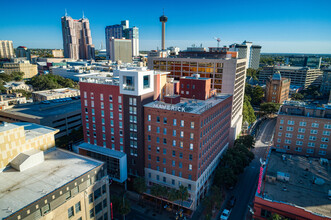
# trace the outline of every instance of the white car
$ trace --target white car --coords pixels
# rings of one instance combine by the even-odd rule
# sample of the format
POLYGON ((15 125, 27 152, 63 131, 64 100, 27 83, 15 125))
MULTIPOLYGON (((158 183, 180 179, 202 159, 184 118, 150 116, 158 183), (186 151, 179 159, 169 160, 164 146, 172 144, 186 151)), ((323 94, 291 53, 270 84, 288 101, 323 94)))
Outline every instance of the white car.
POLYGON ((228 220, 229 216, 230 216, 231 210, 224 209, 220 217, 221 220, 228 220))

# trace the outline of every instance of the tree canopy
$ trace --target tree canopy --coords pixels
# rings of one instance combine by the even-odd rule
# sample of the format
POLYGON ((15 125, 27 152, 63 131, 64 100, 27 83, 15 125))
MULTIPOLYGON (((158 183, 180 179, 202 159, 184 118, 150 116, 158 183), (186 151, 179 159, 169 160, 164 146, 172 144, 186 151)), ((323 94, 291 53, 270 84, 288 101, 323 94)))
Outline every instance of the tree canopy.
POLYGON ((45 74, 47 75, 38 75, 33 77, 28 83, 29 84, 31 84, 36 91, 53 89, 62 88, 67 88, 65 87, 72 88, 76 88, 78 87, 78 83, 75 82, 70 79, 65 78, 57 75, 49 74, 45 74))
POLYGON ((248 123, 249 124, 253 123, 256 119, 255 113, 253 107, 252 107, 250 102, 251 98, 249 96, 245 95, 244 97, 243 110, 243 124, 246 120, 248 123))
POLYGON ((0 74, 0 79, 4 81, 4 82, 17 81, 21 81, 23 80, 24 72, 13 72, 10 74, 4 73, 0 74))
POLYGON ((295 93, 291 95, 291 99, 294 100, 303 100, 304 99, 304 95, 300 93, 295 93))
POLYGON ((280 105, 281 104, 270 102, 266 103, 262 103, 260 106, 260 110, 264 115, 276 113, 278 112, 280 105))

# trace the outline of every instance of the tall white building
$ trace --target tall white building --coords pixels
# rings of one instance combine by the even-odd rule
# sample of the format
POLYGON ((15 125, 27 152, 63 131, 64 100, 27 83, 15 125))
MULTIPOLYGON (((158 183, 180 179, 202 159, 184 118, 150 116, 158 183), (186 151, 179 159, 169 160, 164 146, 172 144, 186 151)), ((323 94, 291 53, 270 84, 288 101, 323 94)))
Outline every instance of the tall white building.
POLYGON ((111 48, 110 40, 113 38, 117 39, 121 39, 123 38, 131 40, 132 46, 132 57, 139 56, 139 28, 135 27, 135 26, 131 28, 129 26, 129 21, 127 20, 123 20, 125 21, 121 21, 121 24, 111 25, 106 27, 105 30, 106 41, 107 59, 108 59, 112 60, 111 53, 111 48))
POLYGON ((14 57, 15 56, 14 54, 13 43, 12 41, 4 40, 0 40, 0 58, 7 58, 9 59, 14 57))
POLYGON ((234 51, 238 52, 238 58, 243 58, 247 59, 247 63, 246 68, 250 68, 257 69, 259 68, 260 56, 261 46, 257 45, 253 45, 252 42, 245 41, 241 44, 233 44, 229 46, 229 51, 234 51))

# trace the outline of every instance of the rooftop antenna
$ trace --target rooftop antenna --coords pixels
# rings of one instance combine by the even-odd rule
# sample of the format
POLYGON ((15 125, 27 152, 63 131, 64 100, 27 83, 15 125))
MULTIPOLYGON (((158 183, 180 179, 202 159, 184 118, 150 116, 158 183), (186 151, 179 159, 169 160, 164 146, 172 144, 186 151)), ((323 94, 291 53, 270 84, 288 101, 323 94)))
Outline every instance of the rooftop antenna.
POLYGON ((84 12, 83 10, 82 13, 82 18, 85 19, 84 12))
POLYGON ((65 7, 65 16, 67 16, 67 9, 65 7))
POLYGON ((219 47, 221 40, 220 38, 214 37, 214 38, 217 42, 217 47, 219 47))

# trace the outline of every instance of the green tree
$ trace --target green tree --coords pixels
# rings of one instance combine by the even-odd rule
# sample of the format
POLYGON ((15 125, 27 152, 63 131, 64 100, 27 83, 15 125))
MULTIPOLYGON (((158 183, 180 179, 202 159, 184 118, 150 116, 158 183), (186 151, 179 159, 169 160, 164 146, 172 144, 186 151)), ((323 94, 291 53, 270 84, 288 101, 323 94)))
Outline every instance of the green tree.
POLYGON ((158 206, 157 205, 157 200, 161 195, 162 188, 161 186, 157 184, 153 184, 150 190, 151 190, 151 194, 155 197, 155 202, 156 210, 158 206))
POLYGON ((295 93, 291 95, 291 99, 294 100, 303 100, 304 99, 304 95, 303 95, 300 93, 295 93))
POLYGON ((260 106, 260 111, 264 114, 262 115, 266 115, 276 113, 278 112, 280 105, 281 104, 269 102, 267 103, 262 103, 260 106))
POLYGON ((254 78, 252 79, 258 80, 257 75, 257 73, 258 71, 252 68, 248 68, 247 71, 246 76, 249 76, 254 78))
POLYGON ((11 79, 14 81, 22 81, 23 80, 24 72, 12 72, 11 75, 11 79))
POLYGON ((133 182, 133 186, 136 192, 141 193, 139 194, 143 194, 147 189, 146 182, 145 183, 145 178, 141 177, 136 177, 138 178, 135 178, 133 182))
POLYGON ((131 209, 130 204, 126 198, 123 198, 122 204, 121 202, 119 208, 119 212, 123 217, 124 220, 125 218, 125 217, 129 212, 130 214, 131 209))
POLYGON ((78 84, 70 79, 67 79, 60 76, 51 74, 46 74, 48 75, 38 75, 33 77, 28 83, 29 84, 31 84, 36 91, 43 90, 55 89, 60 88, 66 88, 64 87, 73 88, 78 88, 78 84))
POLYGON ((188 188, 182 185, 180 185, 179 188, 178 193, 179 197, 181 200, 181 204, 183 207, 183 201, 188 199, 189 195, 188 190, 188 188))
POLYGON ((245 146, 249 149, 254 148, 255 142, 255 138, 251 135, 244 135, 246 136, 241 136, 241 137, 235 140, 235 145, 239 144, 243 144, 245 146))
MULTIPOLYGON (((171 189, 167 191, 167 199, 170 201, 174 201, 179 199, 177 190, 173 188, 171 188, 171 189)), ((173 209, 174 204, 172 202, 172 211, 173 209)))
POLYGON ((251 99, 252 97, 252 104, 255 105, 260 105, 262 101, 264 94, 264 89, 260 86, 255 86, 253 89, 251 99))
POLYGON ((243 122, 247 121, 249 123, 247 124, 252 124, 255 120, 256 122, 256 118, 254 110, 251 105, 250 101, 250 97, 245 94, 244 98, 243 109, 243 122))

